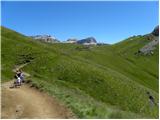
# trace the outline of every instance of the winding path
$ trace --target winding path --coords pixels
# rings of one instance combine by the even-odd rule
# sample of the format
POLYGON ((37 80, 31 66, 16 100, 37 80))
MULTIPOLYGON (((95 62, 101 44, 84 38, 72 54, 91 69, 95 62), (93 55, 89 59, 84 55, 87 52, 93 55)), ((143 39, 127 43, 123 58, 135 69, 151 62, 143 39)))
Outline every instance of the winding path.
MULTIPOLYGON (((75 118, 73 114, 68 108, 61 104, 60 104, 56 98, 49 96, 49 95, 34 88, 31 88, 28 84, 24 84, 19 88, 10 88, 11 84, 13 84, 13 80, 9 82, 3 83, 1 89, 2 94, 1 92, 2 99, 1 106, 1 118, 3 119, 7 119, 7 118, 11 119, 24 118, 35 118, 39 119, 44 118, 42 119, 51 118, 64 118, 62 119, 69 118, 75 118)), ((23 73, 27 76, 29 76, 29 74, 27 73, 23 73)), ((21 68, 25 65, 18 67, 21 68)))

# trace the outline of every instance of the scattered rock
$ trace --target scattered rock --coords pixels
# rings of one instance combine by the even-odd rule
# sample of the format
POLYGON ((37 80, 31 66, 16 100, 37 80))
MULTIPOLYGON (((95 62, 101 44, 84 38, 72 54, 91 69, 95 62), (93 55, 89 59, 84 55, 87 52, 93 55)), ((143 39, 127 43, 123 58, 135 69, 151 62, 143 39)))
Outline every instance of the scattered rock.
POLYGON ((139 49, 137 53, 134 54, 150 55, 153 55, 154 54, 154 50, 159 43, 159 26, 158 26, 156 27, 155 28, 152 33, 148 34, 144 36, 146 39, 147 40, 151 41, 150 42, 140 49, 139 49))

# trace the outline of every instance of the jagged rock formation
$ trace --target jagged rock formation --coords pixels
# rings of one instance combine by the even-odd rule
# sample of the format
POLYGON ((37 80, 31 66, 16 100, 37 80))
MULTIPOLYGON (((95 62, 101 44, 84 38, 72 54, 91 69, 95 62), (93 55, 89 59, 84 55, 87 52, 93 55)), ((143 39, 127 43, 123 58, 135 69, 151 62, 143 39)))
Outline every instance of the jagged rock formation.
POLYGON ((159 25, 156 27, 155 28, 152 32, 153 35, 155 36, 159 36, 159 25))
POLYGON ((149 34, 145 36, 146 38, 146 39, 150 40, 150 42, 140 49, 138 52, 139 53, 146 55, 154 54, 153 50, 157 47, 155 46, 158 45, 159 41, 159 26, 155 27, 155 28, 152 33, 149 34))
POLYGON ((77 44, 90 45, 97 45, 97 43, 96 39, 92 37, 88 37, 88 38, 80 40, 77 41, 77 44))
POLYGON ((57 38, 50 36, 52 35, 37 35, 35 36, 29 36, 32 38, 36 40, 42 41, 43 42, 56 43, 60 42, 60 41, 56 39, 57 38))

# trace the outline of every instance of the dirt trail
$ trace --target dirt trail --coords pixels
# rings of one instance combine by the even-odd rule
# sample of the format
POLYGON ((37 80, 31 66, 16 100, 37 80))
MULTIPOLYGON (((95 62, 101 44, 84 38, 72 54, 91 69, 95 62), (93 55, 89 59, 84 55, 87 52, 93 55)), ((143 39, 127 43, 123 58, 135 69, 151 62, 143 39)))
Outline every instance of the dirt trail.
MULTIPOLYGON (((1 110, 1 118, 5 119, 10 118, 10 119, 23 118, 39 118, 37 119, 46 118, 75 118, 72 112, 66 107, 60 104, 55 98, 50 96, 45 93, 41 92, 36 89, 32 88, 28 85, 27 84, 23 84, 20 88, 10 88, 11 84, 13 84, 13 81, 9 81, 11 82, 7 82, 1 85, 2 86, 1 88, 2 92, 1 93, 2 97, 1 110)), ((25 74, 29 76, 28 72, 27 74, 26 72, 25 74)))

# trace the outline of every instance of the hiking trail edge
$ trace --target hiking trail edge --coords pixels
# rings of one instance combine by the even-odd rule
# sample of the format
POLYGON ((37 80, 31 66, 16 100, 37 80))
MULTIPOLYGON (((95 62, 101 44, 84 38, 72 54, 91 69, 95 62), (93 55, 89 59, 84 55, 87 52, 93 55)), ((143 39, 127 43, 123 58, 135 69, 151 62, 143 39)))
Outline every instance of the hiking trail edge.
MULTIPOLYGON (((71 110, 64 106, 65 105, 60 104, 56 98, 52 97, 47 94, 43 92, 41 92, 34 88, 31 88, 28 84, 24 84, 19 88, 15 88, 11 89, 10 87, 12 83, 13 85, 13 80, 10 81, 2 84, 1 85, 1 94, 2 98, 1 103, 1 118, 4 119, 10 118, 8 119, 26 118, 31 119, 35 118, 39 119, 52 118, 64 118, 62 119, 69 118, 75 118, 75 117, 71 111, 71 110)), ((28 64, 24 64, 20 66, 19 66, 15 69, 12 70, 14 71, 23 67, 28 64)), ((29 77, 30 75, 29 73, 23 72, 26 77, 29 77)))

